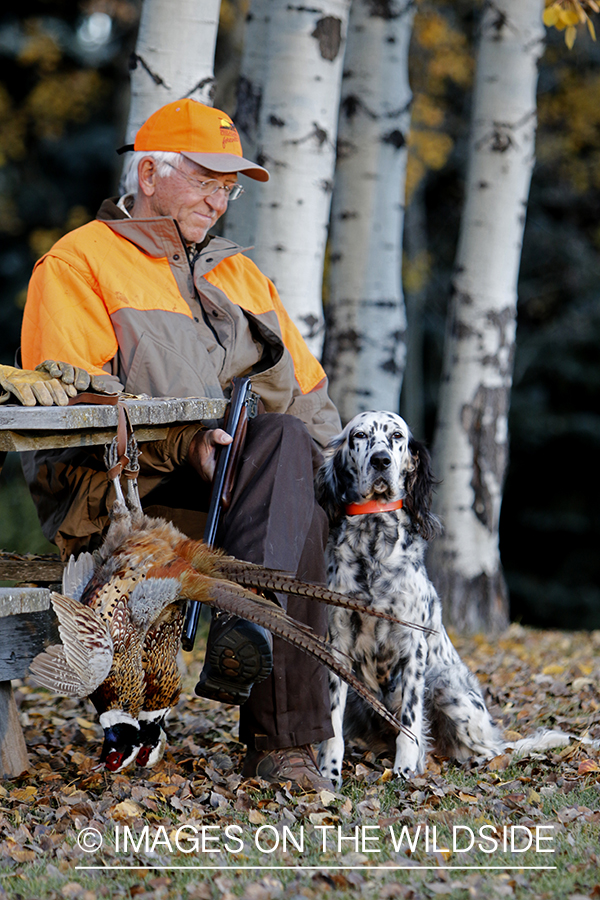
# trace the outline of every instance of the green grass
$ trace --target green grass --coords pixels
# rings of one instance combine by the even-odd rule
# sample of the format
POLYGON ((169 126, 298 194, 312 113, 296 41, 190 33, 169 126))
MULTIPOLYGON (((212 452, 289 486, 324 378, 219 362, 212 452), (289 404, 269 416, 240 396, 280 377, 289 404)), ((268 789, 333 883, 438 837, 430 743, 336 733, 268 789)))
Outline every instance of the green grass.
MULTIPOLYGON (((156 853, 115 851, 115 823, 108 820, 105 826, 83 820, 74 825, 105 827, 103 851, 85 855, 76 849, 77 827, 68 826, 53 861, 0 862, 0 896, 26 900, 78 896, 82 898, 132 896, 144 897, 266 900, 270 897, 320 897, 325 892, 333 900, 352 897, 397 897, 428 898, 440 894, 452 898, 530 897, 563 900, 573 894, 589 895, 600 881, 596 859, 600 839, 599 784, 591 774, 581 786, 568 792, 539 793, 548 784, 532 775, 537 764, 511 764, 496 782, 489 774, 446 765, 442 777, 422 779, 427 783, 415 786, 396 780, 370 785, 350 777, 334 799, 312 795, 284 799, 278 792, 246 790, 253 811, 236 810, 233 805, 210 811, 201 806, 183 815, 163 802, 154 813, 119 823, 122 844, 125 824, 138 839, 147 824, 150 842, 159 834, 156 853), (468 853, 435 853, 431 846, 432 826, 437 828, 437 849, 451 848, 453 826, 469 826, 480 842, 479 828, 492 824, 501 832, 502 826, 554 825, 553 841, 542 846, 554 848, 556 853, 485 852, 476 844, 468 853), (218 836, 218 854, 179 851, 174 830, 183 825, 218 828, 209 833, 218 836), (377 826, 367 834, 379 836, 379 853, 358 851, 347 840, 337 849, 337 825, 345 838, 354 834, 355 826, 377 826), (291 845, 288 852, 265 852, 274 833, 265 824, 281 830, 286 825, 297 838, 303 825, 305 840, 302 854, 291 845), (413 852, 395 852, 389 836, 390 824, 397 835, 404 824, 413 839, 420 823, 422 838, 413 852), (224 831, 227 826, 240 825, 244 848, 242 853, 224 831), (128 870, 89 872, 77 869, 77 865, 124 865, 128 870), (585 815, 561 824, 557 817, 563 810, 587 809, 585 815), (321 847, 322 833, 315 824, 333 824, 326 853, 321 847), (492 785, 492 791, 470 809, 464 798, 479 796, 483 785, 492 785), (511 809, 510 799, 524 792, 515 790, 515 781, 522 785, 526 796, 518 810, 511 809), (217 866, 217 871, 187 871, 160 867, 217 866), (454 868, 492 865, 514 867, 493 871, 454 868), (271 870, 269 866, 302 866, 305 871, 271 870), (356 868, 309 871, 310 867, 351 866, 356 868), (227 866, 262 866, 254 871, 230 870, 227 866), (551 864, 557 868, 549 872, 525 867, 551 864), (445 797, 435 797, 436 782, 444 785, 445 797), (429 826, 430 846, 425 847, 424 826, 429 826), (403 870, 373 868, 387 865, 406 866, 403 870), (262 827, 262 845, 254 845, 262 827)), ((46 820, 51 828, 56 822, 56 809, 32 812, 31 831, 46 820)), ((544 774, 561 779, 561 766, 544 767, 544 774)), ((31 814, 10 815, 13 828, 31 814)), ((105 792, 101 788, 87 792, 100 803, 105 792)), ((460 830, 458 846, 462 846, 466 832, 460 830)), ((180 840, 187 847, 186 832, 180 840)))

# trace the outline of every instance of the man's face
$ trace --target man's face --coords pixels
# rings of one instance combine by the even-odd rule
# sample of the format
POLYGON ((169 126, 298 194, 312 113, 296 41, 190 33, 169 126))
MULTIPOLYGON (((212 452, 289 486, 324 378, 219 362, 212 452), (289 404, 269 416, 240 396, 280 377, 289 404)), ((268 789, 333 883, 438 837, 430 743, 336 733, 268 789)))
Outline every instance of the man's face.
POLYGON ((202 186, 202 182, 215 181, 223 185, 234 185, 237 181, 237 175, 233 173, 223 174, 210 171, 182 156, 176 167, 172 167, 170 173, 162 176, 156 175, 154 180, 155 190, 149 200, 151 214, 159 216, 168 216, 176 219, 186 242, 191 243, 202 241, 208 232, 227 209, 228 199, 224 191, 220 190, 210 194, 202 186))

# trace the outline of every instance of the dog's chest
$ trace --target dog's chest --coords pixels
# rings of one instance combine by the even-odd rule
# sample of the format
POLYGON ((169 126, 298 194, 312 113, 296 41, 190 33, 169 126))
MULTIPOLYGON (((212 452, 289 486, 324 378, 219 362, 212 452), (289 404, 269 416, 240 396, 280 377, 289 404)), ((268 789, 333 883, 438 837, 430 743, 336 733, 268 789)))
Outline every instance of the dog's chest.
MULTIPOLYGON (((428 607, 424 613, 423 600, 428 597, 430 586, 423 563, 424 541, 407 528, 407 516, 399 511, 367 516, 348 517, 331 533, 328 547, 329 585, 338 591, 367 598, 372 607, 407 622, 425 623, 431 614, 428 607)), ((333 643, 352 658, 354 671, 374 690, 380 690, 385 694, 393 691, 406 659, 410 658, 421 633, 396 622, 352 612, 339 608, 329 608, 330 637, 333 643)))
POLYGON ((332 531, 328 547, 329 585, 343 592, 359 593, 368 596, 375 605, 387 604, 393 599, 395 607, 402 607, 410 603, 408 597, 421 587, 417 582, 421 580, 423 572, 423 540, 405 528, 405 514, 394 512, 346 518, 338 528, 332 531))

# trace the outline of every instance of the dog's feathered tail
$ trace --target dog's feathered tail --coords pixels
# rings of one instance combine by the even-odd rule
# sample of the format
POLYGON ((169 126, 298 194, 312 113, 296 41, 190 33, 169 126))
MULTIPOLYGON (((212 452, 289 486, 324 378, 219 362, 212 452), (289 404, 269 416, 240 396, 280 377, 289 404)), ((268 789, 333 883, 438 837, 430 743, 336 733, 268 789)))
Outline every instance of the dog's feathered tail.
POLYGON ((586 735, 580 736, 557 729, 540 728, 533 734, 526 738, 505 742, 505 749, 511 750, 515 756, 523 756, 532 753, 542 753, 552 749, 565 748, 575 741, 595 749, 600 748, 600 740, 595 740, 586 735))

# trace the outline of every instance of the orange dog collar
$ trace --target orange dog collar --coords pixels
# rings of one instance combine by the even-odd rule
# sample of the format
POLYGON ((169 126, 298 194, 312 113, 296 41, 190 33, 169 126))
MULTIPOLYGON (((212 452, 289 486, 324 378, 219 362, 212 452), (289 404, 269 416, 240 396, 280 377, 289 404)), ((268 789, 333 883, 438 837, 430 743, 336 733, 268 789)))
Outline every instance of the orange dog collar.
POLYGON ((397 510, 403 508, 403 499, 386 502, 385 501, 371 500, 361 503, 353 503, 346 505, 345 511, 347 516, 358 515, 370 513, 378 513, 397 510))

